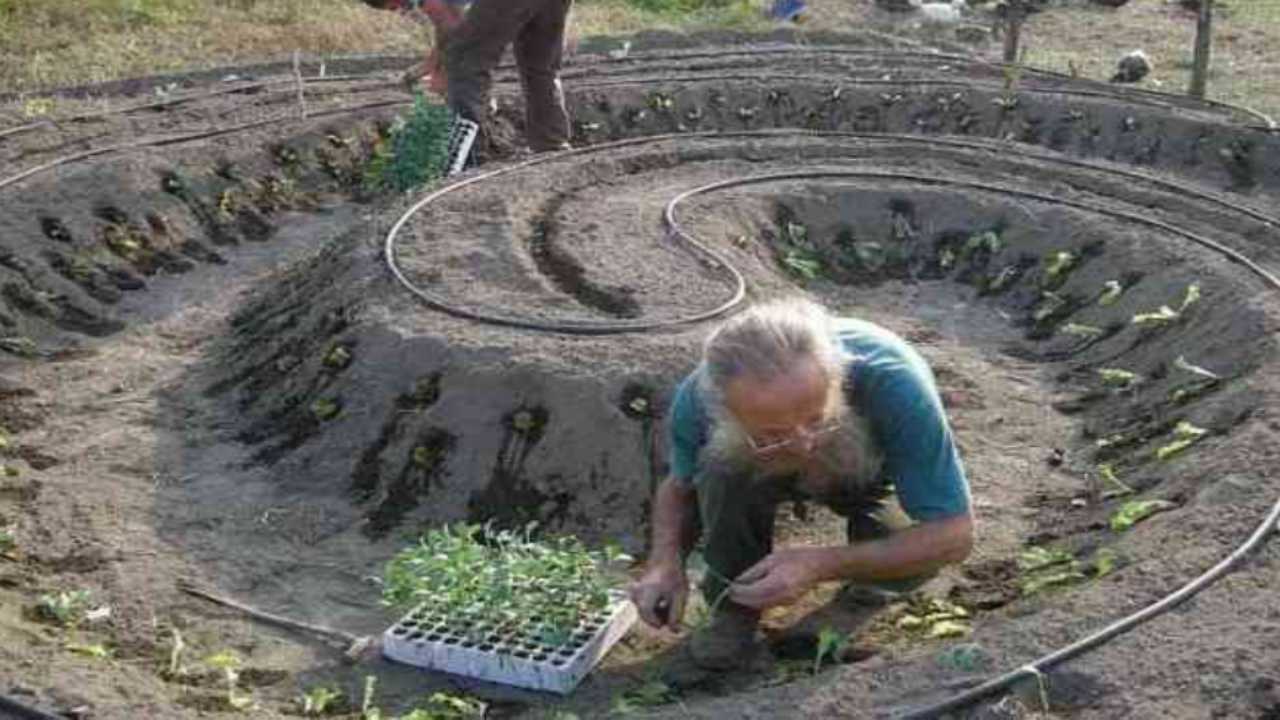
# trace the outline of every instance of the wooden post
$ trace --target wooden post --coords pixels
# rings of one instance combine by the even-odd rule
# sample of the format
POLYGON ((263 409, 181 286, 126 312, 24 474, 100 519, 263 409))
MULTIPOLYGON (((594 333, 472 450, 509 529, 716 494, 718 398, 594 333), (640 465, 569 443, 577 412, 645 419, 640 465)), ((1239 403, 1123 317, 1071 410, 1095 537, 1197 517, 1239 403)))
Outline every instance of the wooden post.
POLYGON ((1026 16, 1025 0, 1007 0, 1006 6, 1005 31, 1003 50, 1003 62, 1008 63, 1016 63, 1019 58, 1020 31, 1026 16))
POLYGON ((1189 92, 1192 97, 1205 98, 1207 87, 1207 79, 1211 56, 1211 37, 1213 0, 1200 0, 1199 11, 1196 34, 1192 77, 1189 92))

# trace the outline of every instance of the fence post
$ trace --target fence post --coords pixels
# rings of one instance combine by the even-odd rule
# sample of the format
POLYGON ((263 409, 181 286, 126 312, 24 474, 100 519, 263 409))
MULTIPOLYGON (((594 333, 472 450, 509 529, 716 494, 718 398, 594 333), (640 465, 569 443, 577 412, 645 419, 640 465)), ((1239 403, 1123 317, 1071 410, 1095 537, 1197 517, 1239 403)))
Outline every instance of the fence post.
POLYGON ((1189 94, 1194 97, 1205 98, 1207 87, 1207 79, 1211 55, 1211 35, 1213 0, 1200 0, 1195 42, 1193 68, 1189 94))

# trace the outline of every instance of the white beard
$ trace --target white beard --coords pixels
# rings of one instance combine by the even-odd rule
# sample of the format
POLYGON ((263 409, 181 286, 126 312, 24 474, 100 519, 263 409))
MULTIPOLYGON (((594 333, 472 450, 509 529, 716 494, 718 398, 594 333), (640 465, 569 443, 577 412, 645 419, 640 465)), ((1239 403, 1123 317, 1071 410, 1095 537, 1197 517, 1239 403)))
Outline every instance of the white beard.
POLYGON ((736 420, 724 408, 708 408, 713 424, 712 432, 700 455, 701 466, 756 477, 763 479, 798 476, 798 487, 814 497, 849 494, 865 495, 881 483, 882 454, 874 438, 869 422, 846 404, 843 392, 836 388, 825 416, 825 422, 840 422, 840 429, 818 439, 816 447, 808 454, 784 454, 776 458, 762 458, 753 451, 747 435, 736 420))

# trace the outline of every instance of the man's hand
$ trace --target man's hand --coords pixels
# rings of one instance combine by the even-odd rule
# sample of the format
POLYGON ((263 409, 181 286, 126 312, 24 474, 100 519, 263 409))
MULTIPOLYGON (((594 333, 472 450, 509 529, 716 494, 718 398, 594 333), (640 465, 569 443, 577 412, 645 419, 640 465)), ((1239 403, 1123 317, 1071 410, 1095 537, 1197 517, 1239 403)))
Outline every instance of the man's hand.
POLYGON ((674 631, 679 629, 683 615, 688 593, 688 580, 683 568, 678 562, 656 565, 648 568, 639 580, 631 584, 629 590, 631 600, 636 606, 642 620, 651 626, 657 628, 665 627, 674 631))
POLYGON ((813 548, 788 548, 775 551, 737 577, 730 588, 729 599, 738 604, 758 610, 793 603, 819 582, 818 551, 813 548))

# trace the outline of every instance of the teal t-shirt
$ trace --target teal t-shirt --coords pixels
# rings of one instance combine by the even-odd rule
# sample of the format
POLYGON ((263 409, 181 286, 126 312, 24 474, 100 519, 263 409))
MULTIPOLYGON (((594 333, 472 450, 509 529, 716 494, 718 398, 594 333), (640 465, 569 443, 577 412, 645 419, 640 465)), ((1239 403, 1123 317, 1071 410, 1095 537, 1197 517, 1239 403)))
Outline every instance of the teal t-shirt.
MULTIPOLYGON (((892 483, 905 512, 920 523, 966 513, 970 503, 968 483, 930 368, 922 357, 901 338, 883 327, 857 319, 836 320, 837 335, 846 351, 855 358, 851 368, 854 408, 869 421, 883 455, 884 482, 892 483)), ((678 483, 694 487, 700 471, 699 455, 710 434, 710 421, 697 389, 697 369, 678 385, 672 402, 668 427, 670 473, 678 483)))

